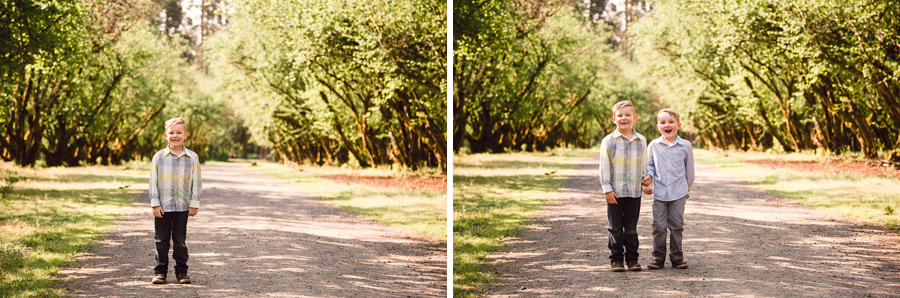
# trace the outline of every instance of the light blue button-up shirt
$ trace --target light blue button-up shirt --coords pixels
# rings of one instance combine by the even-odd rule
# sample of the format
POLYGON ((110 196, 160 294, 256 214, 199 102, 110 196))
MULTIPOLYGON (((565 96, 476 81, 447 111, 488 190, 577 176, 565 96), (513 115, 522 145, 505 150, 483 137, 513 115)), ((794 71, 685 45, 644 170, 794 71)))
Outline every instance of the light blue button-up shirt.
POLYGON ((648 162, 647 166, 648 174, 652 176, 653 182, 653 196, 655 200, 664 201, 673 201, 687 196, 690 187, 693 183, 695 178, 693 153, 691 143, 677 136, 672 144, 665 141, 663 137, 653 140, 648 146, 648 162))

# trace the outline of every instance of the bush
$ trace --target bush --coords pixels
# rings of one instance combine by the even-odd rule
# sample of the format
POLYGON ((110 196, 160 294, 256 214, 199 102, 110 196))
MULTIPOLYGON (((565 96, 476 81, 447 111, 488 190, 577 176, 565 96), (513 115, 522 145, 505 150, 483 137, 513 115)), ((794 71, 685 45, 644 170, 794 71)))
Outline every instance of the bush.
POLYGON ((0 242, 0 269, 5 271, 9 268, 19 267, 24 265, 26 247, 20 244, 12 242, 0 242))
POLYGON ((24 178, 20 176, 15 172, 10 170, 5 169, 0 172, 0 198, 4 197, 12 191, 13 185, 24 178))

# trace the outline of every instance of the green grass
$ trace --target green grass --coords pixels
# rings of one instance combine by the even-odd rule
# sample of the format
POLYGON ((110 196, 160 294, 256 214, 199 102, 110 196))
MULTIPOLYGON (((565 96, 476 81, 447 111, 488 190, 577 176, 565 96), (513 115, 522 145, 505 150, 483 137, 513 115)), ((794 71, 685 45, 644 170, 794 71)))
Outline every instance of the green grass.
POLYGON ((319 177, 312 172, 335 174, 344 174, 358 176, 391 176, 396 174, 384 169, 352 169, 330 168, 315 168, 309 172, 296 170, 285 165, 265 162, 260 162, 257 167, 250 167, 259 172, 286 179, 299 186, 314 193, 324 200, 351 212, 363 215, 383 223, 417 232, 435 236, 445 243, 447 234, 446 227, 447 193, 442 191, 408 190, 396 187, 378 187, 356 184, 346 184, 319 177))
POLYGON ((731 152, 726 156, 706 150, 695 150, 695 160, 713 164, 752 185, 776 195, 790 199, 814 208, 837 213, 854 218, 867 224, 880 225, 896 231, 900 217, 900 182, 896 178, 871 176, 858 174, 834 174, 821 171, 799 171, 783 168, 776 169, 758 166, 747 162, 754 159, 799 160, 821 160, 818 156, 807 154, 770 154, 731 152))
POLYGON ((547 153, 522 153, 459 155, 454 156, 453 197, 454 215, 453 284, 455 297, 477 297, 483 295, 485 287, 499 281, 494 271, 490 269, 487 258, 489 254, 503 247, 503 240, 517 235, 527 221, 565 185, 567 177, 559 175, 544 175, 550 172, 573 168, 584 158, 594 155, 596 151, 584 150, 567 150, 563 149, 547 153))
POLYGON ((12 185, 12 189, 0 199, 0 258, 0 297, 41 297, 66 296, 65 291, 56 284, 53 279, 60 269, 73 261, 76 254, 85 251, 117 218, 120 209, 134 202, 147 187, 149 165, 134 163, 124 166, 102 166, 67 168, 20 168, 4 162, 0 167, 8 173, 12 172, 23 179, 12 185))

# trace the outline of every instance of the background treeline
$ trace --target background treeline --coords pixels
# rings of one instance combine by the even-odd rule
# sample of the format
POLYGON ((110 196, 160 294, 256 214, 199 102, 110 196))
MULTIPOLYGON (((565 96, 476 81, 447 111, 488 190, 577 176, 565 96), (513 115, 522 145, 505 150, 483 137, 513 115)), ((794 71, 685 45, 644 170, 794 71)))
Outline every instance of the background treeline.
POLYGON ((156 17, 163 8, 159 3, 147 1, 65 1, 39 2, 27 1, 6 1, 0 4, 0 54, 0 126, 0 158, 24 166, 34 166, 40 159, 48 166, 74 166, 85 163, 118 164, 124 161, 148 157, 166 145, 162 136, 164 120, 179 115, 187 119, 192 134, 187 145, 201 155, 201 161, 209 157, 225 158, 236 149, 234 144, 242 138, 240 129, 233 124, 235 117, 229 114, 225 105, 214 99, 209 80, 190 60, 190 42, 176 31, 179 21, 169 25, 156 17))
POLYGON ((383 0, 365 2, 338 0, 301 2, 285 0, 265 1, 249 0, 238 3, 234 22, 207 44, 208 53, 216 56, 211 61, 211 72, 221 75, 229 100, 240 104, 238 109, 257 141, 273 147, 281 159, 319 164, 349 164, 363 167, 394 164, 411 169, 430 167, 446 169, 446 3, 442 1, 383 0))
POLYGON ((557 146, 589 147, 611 130, 609 105, 625 98, 635 102, 640 118, 636 129, 650 138, 658 137, 652 114, 661 107, 672 107, 684 113, 684 135, 700 146, 749 150, 799 151, 807 150, 885 158, 900 159, 900 94, 898 54, 900 50, 900 2, 883 0, 825 1, 781 1, 761 0, 739 1, 604 1, 582 0, 571 1, 501 0, 493 1, 454 1, 454 151, 464 149, 470 152, 500 152, 510 150, 541 150, 557 146))
POLYGON ((41 2, 18 0, 1 3, 0 60, 0 158, 26 167, 40 162, 49 166, 118 163, 149 156, 165 146, 162 124, 175 115, 187 118, 190 134, 186 146, 201 155, 201 160, 264 156, 274 148, 274 158, 301 163, 370 166, 395 164, 412 170, 427 167, 446 169, 446 17, 444 1, 369 1, 366 5, 344 0, 314 1, 130 0, 41 2))
POLYGON ((559 146, 589 147, 613 129, 610 107, 619 100, 633 100, 640 116, 637 131, 651 134, 655 129, 652 115, 660 106, 639 82, 631 66, 627 52, 618 50, 627 45, 627 37, 623 33, 637 17, 651 8, 647 1, 627 1, 618 7, 608 1, 565 1, 509 0, 465 1, 454 1, 454 63, 453 124, 454 152, 463 148, 474 153, 513 150, 540 151, 559 146))
POLYGON ((635 55, 649 66, 648 71, 664 101, 680 106, 689 112, 689 121, 706 144, 722 148, 798 151, 812 149, 820 149, 837 154, 852 151, 870 158, 884 157, 893 149, 895 159, 899 159, 900 139, 900 82, 897 77, 900 72, 900 2, 884 0, 818 1, 753 1, 660 1, 653 15, 638 22, 631 35, 636 42, 635 55))

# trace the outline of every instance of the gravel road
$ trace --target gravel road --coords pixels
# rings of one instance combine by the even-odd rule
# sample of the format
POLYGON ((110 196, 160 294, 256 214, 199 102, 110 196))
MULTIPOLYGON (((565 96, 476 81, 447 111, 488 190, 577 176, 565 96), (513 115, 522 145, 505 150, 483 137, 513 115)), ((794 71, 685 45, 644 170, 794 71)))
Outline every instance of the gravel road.
POLYGON ((174 283, 171 277, 166 285, 151 285, 154 264, 153 219, 146 194, 91 252, 82 254, 75 265, 61 273, 62 282, 75 296, 82 297, 438 297, 447 296, 446 246, 437 239, 387 226, 328 204, 283 180, 249 170, 246 163, 207 164, 202 167, 204 190, 200 213, 189 220, 187 237, 190 259, 188 263, 193 284, 185 285, 174 283))
POLYGON ((690 268, 685 270, 672 269, 668 262, 665 268, 651 271, 645 268, 651 257, 651 197, 644 196, 638 227, 642 272, 609 272, 606 210, 597 179, 597 159, 585 160, 577 169, 558 172, 569 177, 570 183, 518 237, 508 242, 508 249, 492 256, 495 269, 504 281, 487 289, 490 297, 888 297, 900 297, 900 236, 894 231, 858 224, 847 218, 811 209, 753 188, 710 165, 697 163, 697 178, 686 206, 683 248, 690 268))

